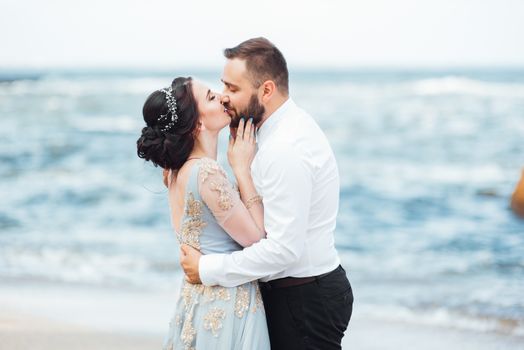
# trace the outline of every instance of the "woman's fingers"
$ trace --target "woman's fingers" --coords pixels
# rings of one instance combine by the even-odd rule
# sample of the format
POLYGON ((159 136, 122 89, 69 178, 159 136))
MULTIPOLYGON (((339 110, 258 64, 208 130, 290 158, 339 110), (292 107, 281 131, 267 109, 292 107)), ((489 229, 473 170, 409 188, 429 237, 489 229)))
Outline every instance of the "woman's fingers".
POLYGON ((239 123, 237 130, 236 137, 231 141, 235 145, 239 145, 244 142, 248 145, 252 145, 256 144, 256 126, 254 125, 253 118, 251 118, 246 121, 245 118, 242 118, 239 123))
POLYGON ((251 137, 253 125, 253 119, 251 118, 249 118, 248 122, 247 122, 245 130, 245 134, 244 136, 246 140, 246 141, 250 142, 251 141, 251 137))
POLYGON ((244 129, 245 123, 244 118, 241 118, 239 123, 237 131, 236 140, 243 140, 244 134, 244 129))

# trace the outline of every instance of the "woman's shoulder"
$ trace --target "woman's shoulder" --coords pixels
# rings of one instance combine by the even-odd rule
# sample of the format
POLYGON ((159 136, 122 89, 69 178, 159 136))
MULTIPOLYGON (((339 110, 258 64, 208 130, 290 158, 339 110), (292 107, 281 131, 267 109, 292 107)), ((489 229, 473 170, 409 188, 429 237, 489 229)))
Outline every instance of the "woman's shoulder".
POLYGON ((220 177, 227 178, 227 174, 221 165, 215 160, 211 158, 204 157, 199 160, 198 167, 198 175, 200 183, 204 183, 211 177, 220 177))

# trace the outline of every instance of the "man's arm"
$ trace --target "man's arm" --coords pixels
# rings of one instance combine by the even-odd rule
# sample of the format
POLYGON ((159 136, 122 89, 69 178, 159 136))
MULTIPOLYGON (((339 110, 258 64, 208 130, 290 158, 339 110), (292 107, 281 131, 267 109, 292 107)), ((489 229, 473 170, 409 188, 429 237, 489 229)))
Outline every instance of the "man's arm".
POLYGON ((308 220, 312 187, 312 175, 304 162, 293 149, 287 146, 274 153, 275 158, 269 161, 262 176, 264 191, 264 221, 267 237, 249 247, 231 254, 216 254, 202 255, 198 262, 198 254, 184 252, 181 256, 181 263, 189 279, 196 284, 199 280, 206 285, 236 286, 259 278, 281 272, 299 259, 304 249, 308 220))

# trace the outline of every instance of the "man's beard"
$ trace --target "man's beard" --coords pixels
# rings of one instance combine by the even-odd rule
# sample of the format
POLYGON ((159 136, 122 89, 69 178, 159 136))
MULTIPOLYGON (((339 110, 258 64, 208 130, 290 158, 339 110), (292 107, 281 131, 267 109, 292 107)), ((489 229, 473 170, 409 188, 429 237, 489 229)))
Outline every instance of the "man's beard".
POLYGON ((229 127, 237 128, 239 124, 241 117, 244 117, 246 122, 249 118, 253 117, 253 124, 257 125, 261 121, 264 114, 265 110, 264 106, 259 103, 257 95, 253 94, 250 99, 247 108, 239 112, 232 120, 229 127))

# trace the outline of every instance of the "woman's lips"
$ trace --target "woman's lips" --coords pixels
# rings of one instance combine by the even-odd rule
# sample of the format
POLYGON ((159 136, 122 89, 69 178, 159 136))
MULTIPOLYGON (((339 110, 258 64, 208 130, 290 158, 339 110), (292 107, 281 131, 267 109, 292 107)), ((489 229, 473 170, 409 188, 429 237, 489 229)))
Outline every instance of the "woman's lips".
POLYGON ((235 114, 233 110, 226 108, 223 110, 232 118, 234 118, 235 114))

